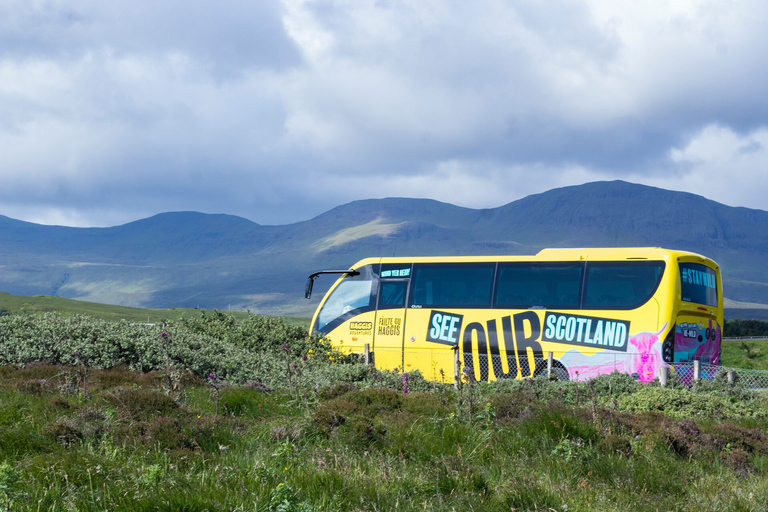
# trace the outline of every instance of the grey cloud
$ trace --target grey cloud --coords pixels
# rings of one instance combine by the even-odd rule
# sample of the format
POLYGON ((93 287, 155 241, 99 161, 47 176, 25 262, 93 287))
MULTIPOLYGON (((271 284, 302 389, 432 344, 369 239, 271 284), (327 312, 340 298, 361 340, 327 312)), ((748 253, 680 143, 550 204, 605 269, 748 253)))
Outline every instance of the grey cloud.
MULTIPOLYGON (((674 161, 669 152, 683 147, 707 125, 721 125, 743 135, 768 124, 768 100, 764 99, 768 72, 760 50, 768 44, 768 7, 757 1, 736 2, 727 9, 714 0, 711 9, 669 14, 659 6, 638 7, 631 1, 477 2, 444 1, 304 2, 292 1, 191 3, 174 0, 123 4, 86 0, 63 3, 14 1, 0 6, 0 146, 8 148, 0 165, 0 208, 19 208, 34 201, 43 207, 102 212, 108 208, 124 211, 125 221, 172 208, 235 213, 265 224, 298 221, 344 201, 383 194, 430 194, 429 181, 452 180, 466 195, 470 172, 482 182, 523 180, 535 172, 542 183, 569 184, 566 179, 598 179, 628 176, 675 177, 695 172, 698 160, 674 161), (385 186, 388 175, 413 187, 385 186)), ((440 185, 441 200, 451 201, 449 185, 440 185)))
MULTIPOLYGON (((458 158, 495 156, 509 163, 579 164, 610 172, 635 171, 645 166, 652 172, 665 170, 666 153, 707 123, 722 123, 744 132, 766 124, 765 67, 761 53, 752 50, 767 43, 758 23, 743 21, 755 30, 744 35, 733 31, 718 36, 733 39, 730 55, 710 60, 707 52, 717 52, 722 45, 685 48, 685 35, 667 34, 670 43, 681 43, 681 48, 659 47, 649 56, 659 63, 636 60, 646 50, 628 48, 613 25, 596 26, 581 4, 569 2, 559 6, 521 3, 488 24, 467 23, 479 32, 469 34, 448 30, 441 31, 447 44, 428 33, 424 39, 436 43, 413 59, 434 72, 442 62, 452 69, 433 81, 455 90, 457 98, 465 91, 478 90, 488 98, 480 121, 456 149, 458 158), (598 92, 605 82, 621 81, 619 97, 598 92), (580 102, 593 103, 595 112, 570 113, 571 106, 580 102), (483 67, 470 57, 474 54, 491 65, 483 67), (566 84, 575 78, 581 85, 558 87, 558 82, 566 84), (488 45, 489 34, 500 36, 488 45), (497 113, 505 111, 502 127, 497 113), (432 48, 444 48, 448 51, 432 53, 432 48), (650 76, 641 75, 647 65, 650 76)), ((694 36, 706 43, 711 19, 703 15, 702 26, 696 26, 697 18, 690 20, 694 36)), ((740 12, 765 21, 765 10, 740 12)), ((649 46, 655 34, 648 32, 649 46)), ((408 48, 421 48, 415 43, 408 48)))
POLYGON ((76 58, 83 53, 108 48, 119 55, 128 53, 151 54, 179 52, 197 58, 225 78, 250 67, 284 69, 300 64, 300 55, 284 31, 281 19, 282 9, 278 2, 252 2, 245 0, 231 0, 227 2, 187 2, 180 0, 165 0, 158 2, 138 0, 127 3, 104 2, 99 0, 79 0, 64 6, 57 1, 27 2, 23 0, 13 2, 0 9, 1 44, 4 56, 17 56, 21 58, 45 58, 54 55, 64 58, 76 58))

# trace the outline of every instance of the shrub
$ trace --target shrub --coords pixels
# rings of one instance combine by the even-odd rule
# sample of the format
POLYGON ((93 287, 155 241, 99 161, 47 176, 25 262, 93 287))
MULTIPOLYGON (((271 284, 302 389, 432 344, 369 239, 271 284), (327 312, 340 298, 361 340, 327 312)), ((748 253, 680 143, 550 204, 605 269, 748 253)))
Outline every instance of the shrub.
MULTIPOLYGON (((327 369, 330 362, 340 365, 363 366, 354 363, 354 358, 339 355, 324 339, 309 337, 303 328, 289 325, 281 318, 251 315, 241 322, 218 311, 198 318, 189 318, 157 326, 132 324, 122 321, 107 321, 81 316, 65 317, 52 313, 34 316, 0 316, 0 366, 27 366, 43 362, 50 365, 77 368, 84 378, 95 370, 122 366, 141 373, 156 371, 181 373, 190 372, 200 379, 214 373, 221 379, 234 383, 258 380, 270 388, 293 384, 286 372, 286 365, 302 361, 306 372, 311 373, 310 385, 329 384, 334 381, 327 369)), ((27 380, 51 377, 29 375, 27 380)), ((123 373, 125 380, 133 379, 128 373, 123 373)), ((121 378, 116 375, 107 378, 121 378)))
POLYGON ((402 397, 401 403, 400 407, 402 411, 424 416, 431 416, 447 414, 452 410, 445 398, 435 393, 419 392, 415 392, 402 397))
POLYGON ((159 416, 153 418, 146 428, 146 445, 163 449, 179 449, 183 448, 190 449, 194 448, 194 445, 189 437, 182 431, 182 427, 177 417, 159 416))
POLYGON ((533 415, 533 411, 538 410, 542 404, 532 394, 519 391, 513 391, 513 392, 491 396, 489 400, 492 407, 495 412, 497 420, 512 420, 529 418, 533 415))
POLYGON ((768 433, 761 429, 745 427, 731 423, 714 424, 707 429, 707 433, 711 436, 713 446, 721 450, 736 448, 743 450, 750 453, 768 454, 768 433))
POLYGON ((336 398, 321 403, 315 412, 313 420, 319 431, 327 435, 339 430, 344 430, 344 436, 340 436, 347 442, 364 447, 380 441, 386 433, 386 429, 381 422, 381 418, 393 412, 402 410, 403 395, 393 390, 382 388, 368 388, 360 390, 353 390, 336 398))
POLYGON ((356 385, 350 382, 339 382, 329 386, 325 386, 317 391, 318 397, 322 400, 330 400, 344 395, 345 394, 358 389, 356 385))
POLYGON ((699 417, 704 418, 727 419, 755 417, 764 418, 768 416, 765 406, 741 401, 732 401, 726 397, 713 393, 696 393, 687 389, 654 387, 646 386, 634 393, 621 396, 617 398, 617 404, 621 410, 633 412, 650 411, 658 411, 663 412, 673 418, 686 418, 699 417))
POLYGON ((129 389, 127 390, 118 390, 105 396, 105 400, 110 404, 120 410, 122 415, 126 415, 131 418, 141 420, 150 418, 156 415, 168 415, 179 410, 179 405, 170 397, 157 391, 142 389, 129 389))
POLYGON ((627 457, 632 454, 632 446, 630 440, 625 436, 621 436, 613 434, 607 434, 598 441, 597 446, 597 450, 607 455, 618 455, 627 457))
POLYGON ((83 434, 78 425, 72 421, 67 419, 58 420, 44 428, 44 433, 52 439, 65 446, 68 446, 83 439, 83 434))
POLYGON ((641 386, 631 375, 619 372, 613 372, 613 373, 601 375, 591 380, 592 385, 592 389, 598 397, 610 396, 611 397, 636 392, 641 386))

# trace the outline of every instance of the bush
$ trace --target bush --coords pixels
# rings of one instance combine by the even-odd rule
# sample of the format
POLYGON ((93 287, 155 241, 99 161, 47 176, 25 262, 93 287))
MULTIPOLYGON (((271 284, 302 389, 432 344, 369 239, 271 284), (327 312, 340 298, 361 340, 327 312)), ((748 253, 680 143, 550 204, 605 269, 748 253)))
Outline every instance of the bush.
POLYGON ((179 404, 172 399, 171 397, 157 391, 142 389, 131 389, 127 390, 118 390, 114 393, 109 394, 105 398, 108 403, 116 408, 118 408, 127 416, 132 419, 145 420, 157 415, 168 415, 173 413, 179 411, 179 404))
MULTIPOLYGON (((251 315, 240 322, 219 311, 196 318, 188 318, 160 325, 131 324, 123 321, 108 321, 81 316, 63 317, 54 313, 31 316, 10 315, 0 317, 0 366, 28 367, 42 363, 49 364, 43 368, 71 367, 82 381, 96 370, 122 366, 138 373, 161 372, 171 381, 180 379, 183 374, 190 373, 202 380, 213 374, 220 380, 236 383, 259 381, 267 387, 294 387, 297 383, 303 387, 319 386, 339 381, 334 372, 347 373, 348 380, 370 379, 370 369, 356 362, 355 358, 339 354, 323 339, 308 336, 304 328, 289 325, 281 318, 251 315), (342 366, 343 370, 331 369, 342 366)), ((138 383, 125 372, 123 377, 132 384, 138 383)), ((30 374, 26 380, 47 378, 30 374)))
POLYGON ((384 388, 369 388, 360 390, 352 390, 338 397, 324 402, 319 405, 314 415, 314 423, 320 432, 329 435, 337 431, 343 431, 339 438, 352 445, 364 448, 381 441, 386 433, 386 429, 381 422, 381 418, 393 412, 401 411, 404 396, 396 391, 384 388))
POLYGON ((633 412, 652 411, 662 412, 673 418, 691 418, 695 417, 713 419, 757 418, 768 418, 768 412, 763 402, 752 402, 736 401, 715 393, 696 393, 687 389, 643 386, 635 393, 623 395, 617 398, 617 405, 621 410, 633 412))
POLYGON ((523 392, 518 390, 508 393, 495 395, 490 397, 490 402, 498 420, 513 420, 530 418, 542 405, 532 394, 523 392))

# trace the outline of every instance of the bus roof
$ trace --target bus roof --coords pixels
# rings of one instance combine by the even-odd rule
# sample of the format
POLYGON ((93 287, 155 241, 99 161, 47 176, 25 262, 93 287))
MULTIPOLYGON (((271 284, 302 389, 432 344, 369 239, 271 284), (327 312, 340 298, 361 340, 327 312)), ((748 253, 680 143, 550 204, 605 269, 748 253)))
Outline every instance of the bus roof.
POLYGON ((545 248, 535 255, 514 255, 452 256, 385 257, 373 258, 367 258, 356 263, 352 268, 358 268, 365 265, 380 263, 447 263, 470 262, 492 262, 581 261, 660 260, 668 261, 681 260, 692 262, 707 263, 715 269, 720 268, 713 260, 692 252, 666 249, 658 247, 615 247, 611 248, 545 248))

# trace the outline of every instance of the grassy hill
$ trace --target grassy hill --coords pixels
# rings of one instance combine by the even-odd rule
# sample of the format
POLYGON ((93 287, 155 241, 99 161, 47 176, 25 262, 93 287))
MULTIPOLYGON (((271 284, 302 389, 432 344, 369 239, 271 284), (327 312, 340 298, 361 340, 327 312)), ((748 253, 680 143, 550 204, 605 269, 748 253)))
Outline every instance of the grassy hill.
MULTIPOLYGON (((560 188, 521 199, 497 208, 478 210, 422 199, 391 198, 356 201, 333 209, 313 219, 285 226, 263 226, 239 217, 188 212, 167 213, 111 228, 75 228, 37 225, 0 216, 0 290, 19 295, 49 295, 128 306, 249 310, 260 313, 307 317, 311 314, 330 280, 320 280, 314 301, 303 300, 303 283, 309 273, 326 268, 346 268, 365 257, 390 256, 501 254, 533 254, 545 247, 590 246, 657 246, 688 250, 714 258, 723 269, 725 295, 736 304, 768 305, 768 269, 763 262, 768 246, 768 211, 729 207, 695 195, 616 181, 560 188)), ((744 307, 730 312, 730 319, 767 315, 768 310, 744 307)))
MULTIPOLYGON (((56 312, 64 316, 73 315, 85 315, 106 320, 125 320, 135 322, 157 323, 167 320, 177 320, 183 317, 199 317, 204 310, 184 308, 161 309, 147 308, 140 308, 94 303, 52 296, 39 295, 35 296, 17 296, 6 293, 0 291, 0 311, 4 314, 30 314, 46 312, 56 312)), ((229 312, 238 318, 244 317, 249 313, 239 312, 229 312)))

